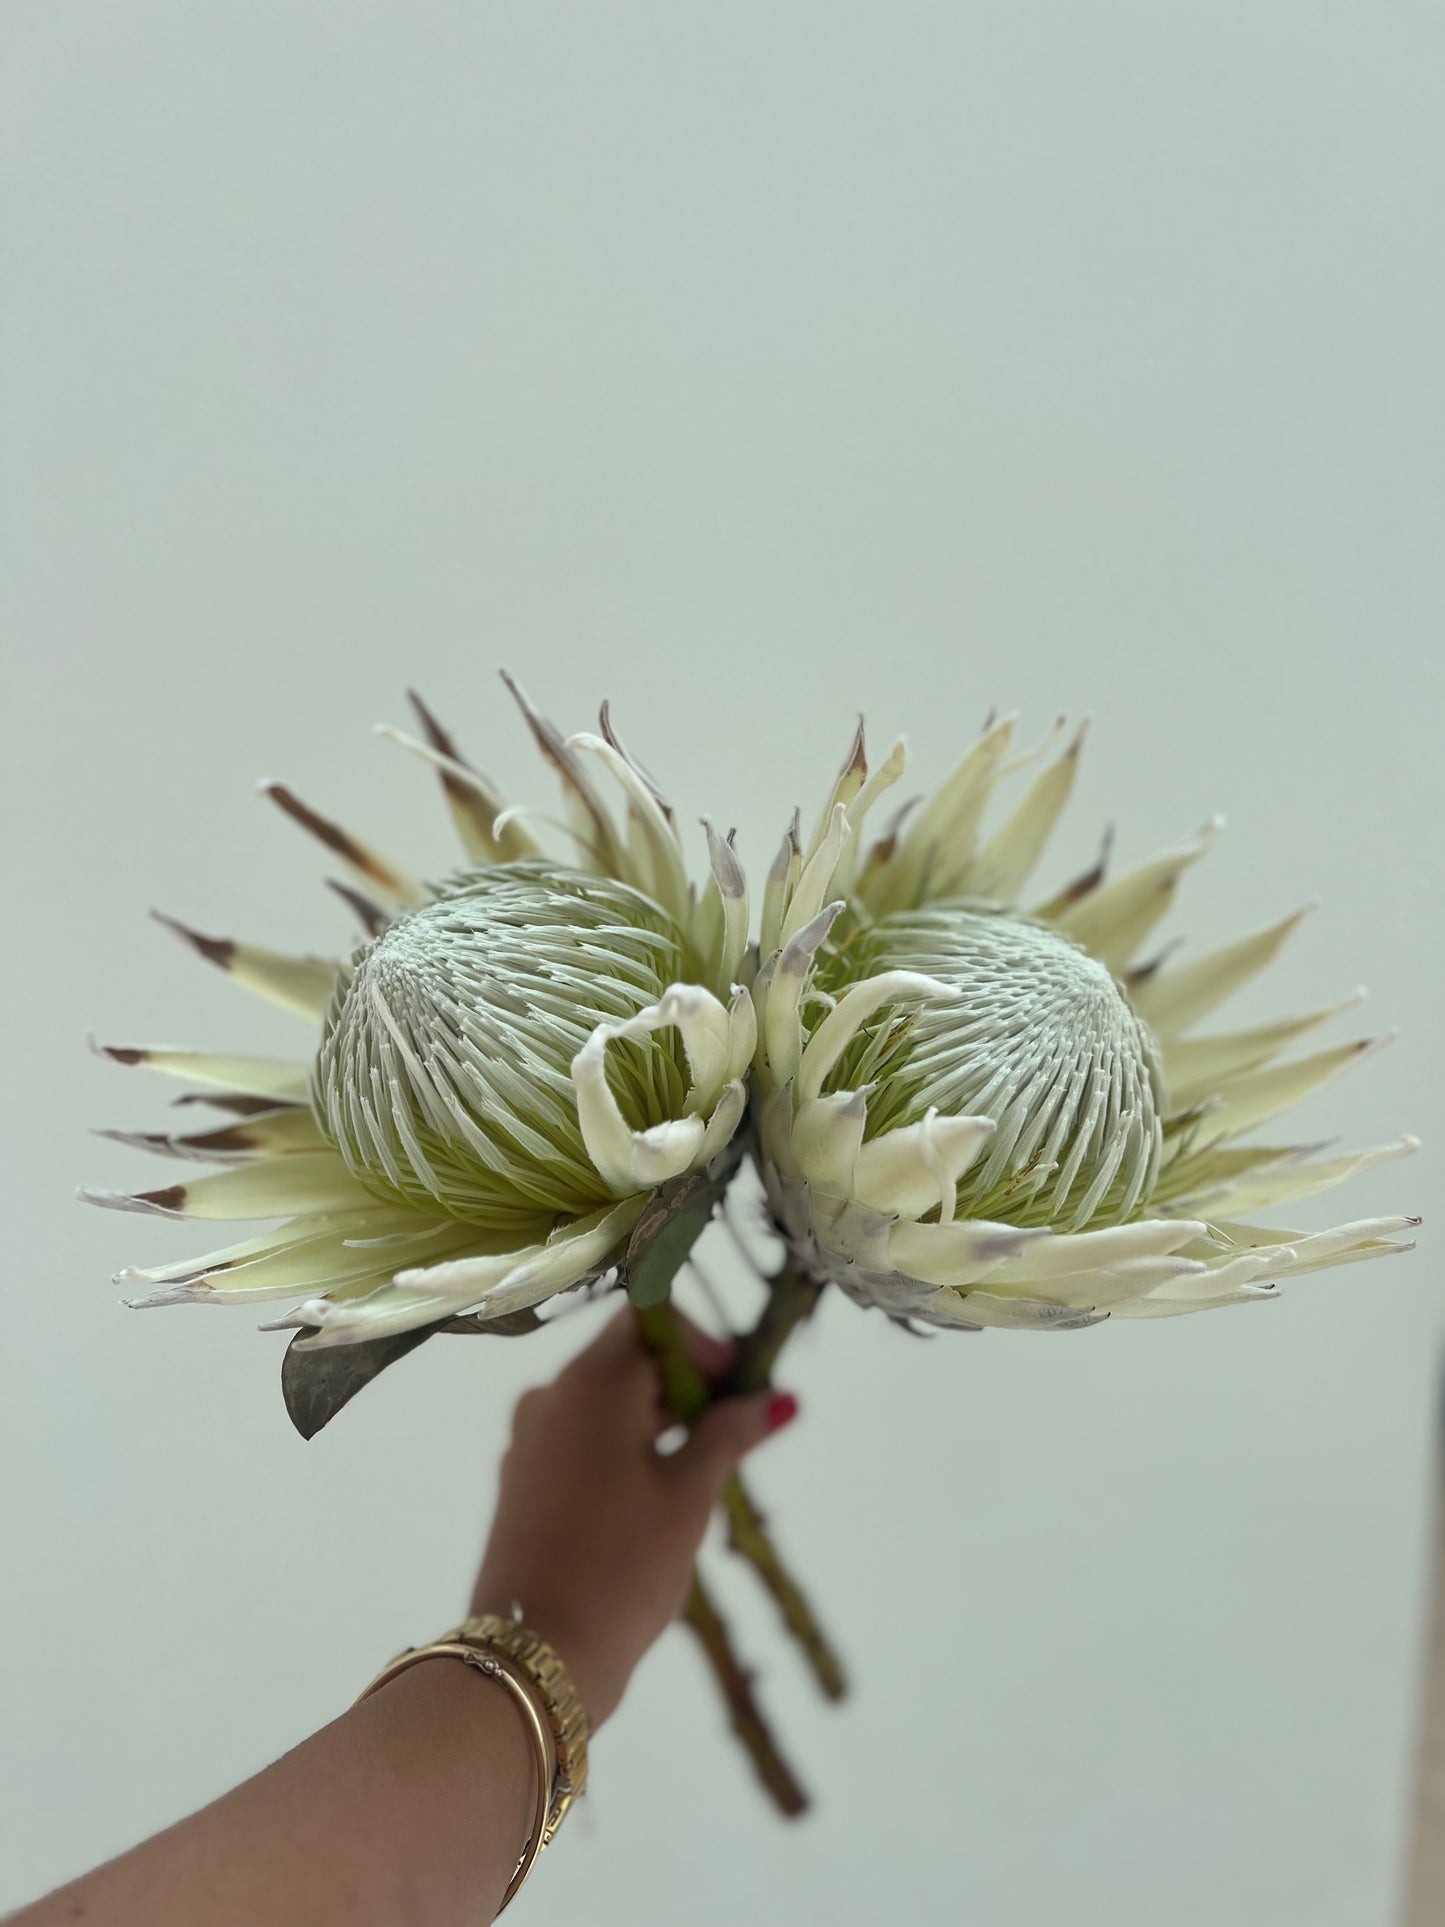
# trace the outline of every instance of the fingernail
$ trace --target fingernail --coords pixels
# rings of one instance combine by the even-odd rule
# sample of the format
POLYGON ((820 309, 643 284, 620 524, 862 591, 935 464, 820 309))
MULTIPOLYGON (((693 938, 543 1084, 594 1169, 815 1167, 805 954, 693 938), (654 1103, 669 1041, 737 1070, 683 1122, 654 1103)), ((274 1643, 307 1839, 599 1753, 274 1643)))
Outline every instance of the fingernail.
POLYGON ((766 1430, 770 1435, 790 1423, 797 1416, 800 1402, 791 1392, 775 1392, 769 1400, 765 1410, 766 1430))

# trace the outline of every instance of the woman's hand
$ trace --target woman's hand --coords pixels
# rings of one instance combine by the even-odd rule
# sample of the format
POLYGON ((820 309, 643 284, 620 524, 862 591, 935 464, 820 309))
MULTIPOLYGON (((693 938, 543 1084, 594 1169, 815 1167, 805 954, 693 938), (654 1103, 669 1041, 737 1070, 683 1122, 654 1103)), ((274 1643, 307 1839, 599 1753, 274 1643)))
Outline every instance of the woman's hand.
MULTIPOLYGON (((672 1422, 662 1403, 658 1369, 641 1338, 631 1306, 623 1306, 601 1333, 551 1384, 525 1393, 516 1408, 511 1446, 502 1463, 497 1508, 469 1610, 510 1615, 518 1603, 525 1623, 555 1646, 572 1675, 594 1728, 615 1710, 634 1666, 683 1604, 697 1550, 722 1483, 744 1453, 796 1415, 792 1395, 768 1391, 723 1400, 705 1413, 676 1452, 659 1454, 656 1441, 672 1422)), ((695 1361, 708 1380, 720 1378, 732 1362, 733 1349, 678 1318, 695 1361)))

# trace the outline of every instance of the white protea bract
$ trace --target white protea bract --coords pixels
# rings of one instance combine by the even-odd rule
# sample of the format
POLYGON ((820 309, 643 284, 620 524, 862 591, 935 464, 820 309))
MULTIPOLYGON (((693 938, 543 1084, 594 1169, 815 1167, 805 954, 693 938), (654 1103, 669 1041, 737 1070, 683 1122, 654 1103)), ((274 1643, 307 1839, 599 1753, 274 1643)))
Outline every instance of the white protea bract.
POLYGON ((107 1135, 218 1171, 141 1193, 83 1192, 93 1203, 180 1219, 284 1219, 273 1231, 177 1264, 120 1272, 120 1281, 148 1288, 136 1304, 294 1302, 272 1327, 309 1328, 301 1346, 341 1344, 398 1333, 466 1312, 484 1320, 516 1313, 609 1270, 659 1185, 717 1165, 743 1117, 756 1023, 743 978, 749 915, 744 877, 729 842, 708 831, 712 876, 700 894, 689 883, 674 814, 650 776, 620 746, 604 708, 601 732, 564 738, 514 689, 538 743, 561 777, 570 848, 565 862, 544 855, 528 815, 511 809, 414 697, 426 740, 398 739, 438 768, 469 862, 437 883, 424 882, 272 783, 262 788, 347 865, 352 880, 335 886, 358 913, 365 936, 346 962, 293 957, 169 924, 238 982, 318 1027, 307 1059, 273 1060, 144 1047, 103 1047, 114 1061, 146 1065, 205 1087, 177 1101, 218 1105, 233 1121, 203 1132, 107 1135))
POLYGON ((1406 1249, 1407 1217, 1362 1221, 1312 1235, 1251 1223, 1252 1214, 1322 1191, 1415 1146, 1412 1138, 1342 1157, 1318 1158, 1316 1147, 1256 1143, 1251 1134, 1362 1056, 1373 1039, 1279 1060, 1344 1004, 1246 1030, 1197 1036, 1194 1027, 1273 959, 1298 915, 1193 960, 1139 962, 1140 952, 1171 903, 1179 877, 1212 843, 1220 823, 1111 882, 1107 855, 1053 898, 1031 901, 1027 884, 1071 793, 1084 731, 1035 753, 1043 768, 997 828, 986 823, 999 783, 1028 758, 1011 761, 1013 719, 991 721, 948 780, 864 847, 863 818, 905 767, 901 742, 870 775, 861 727, 808 844, 795 817, 767 881, 756 986, 759 1161, 773 1212, 801 1268, 900 1320, 955 1327, 1076 1328, 1112 1317, 1158 1317, 1273 1296, 1285 1277, 1406 1249))

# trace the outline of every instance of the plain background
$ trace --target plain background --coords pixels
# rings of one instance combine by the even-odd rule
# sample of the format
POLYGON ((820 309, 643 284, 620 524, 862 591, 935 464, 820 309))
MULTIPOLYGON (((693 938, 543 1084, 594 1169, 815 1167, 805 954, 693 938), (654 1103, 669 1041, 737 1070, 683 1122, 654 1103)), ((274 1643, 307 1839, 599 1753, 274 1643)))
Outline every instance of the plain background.
MULTIPOLYGON (((1440 916, 1443 14, 1407 0, 721 6, 9 0, 1 20, 5 151, 5 1192, 0 1904, 17 1902, 202 1802, 344 1706, 385 1656, 449 1623, 465 1594, 513 1396, 593 1328, 594 1311, 525 1346, 440 1340, 396 1370, 311 1446, 291 1435, 252 1312, 124 1313, 110 1272, 206 1248, 207 1232, 84 1209, 73 1186, 163 1182, 159 1168, 86 1130, 162 1124, 169 1089, 87 1055, 87 1029, 108 1040, 302 1047, 303 1034, 187 955, 144 915, 155 904, 212 931, 323 951, 351 940, 321 853, 252 792, 270 774, 434 873, 454 850, 427 773, 367 734, 415 682, 513 796, 552 800, 494 670, 510 663, 567 728, 588 727, 602 695, 688 817, 720 816, 760 875, 794 800, 814 807, 862 707, 879 744, 906 729, 919 783, 937 780, 994 704, 1019 707, 1031 737, 1063 711, 1097 716, 1080 794, 1045 880, 1071 875, 1114 819, 1126 862, 1226 811, 1230 825, 1169 927, 1207 943, 1319 898, 1323 903, 1240 1021, 1371 986, 1363 1023, 1405 1039, 1309 1105, 1295 1135, 1362 1145, 1416 1130, 1426 1153, 1297 1211, 1305 1225, 1430 1206, 1439 1185, 1440 916)), ((1277 1305, 1168 1323, 920 1343, 832 1302, 787 1363, 806 1415, 754 1473, 857 1676, 846 1711, 816 1705, 744 1574, 719 1581, 818 1808, 789 1830, 755 1796, 684 1637, 665 1639, 596 1749, 593 1791, 528 1892, 529 1921, 1085 1922, 1383 1927, 1395 1909, 1414 1737, 1442 1296, 1428 1229, 1415 1257, 1301 1281, 1277 1305)))

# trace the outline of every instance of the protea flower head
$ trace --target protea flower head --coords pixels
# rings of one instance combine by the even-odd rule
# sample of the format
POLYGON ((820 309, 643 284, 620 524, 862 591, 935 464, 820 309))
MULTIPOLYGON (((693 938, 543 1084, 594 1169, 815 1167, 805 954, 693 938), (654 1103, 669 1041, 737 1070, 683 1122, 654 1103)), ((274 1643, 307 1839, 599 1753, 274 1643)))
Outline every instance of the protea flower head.
POLYGON ((1010 815, 984 831, 995 789, 1010 771, 1011 719, 992 721, 939 791, 864 849, 860 834, 867 811, 904 770, 902 744, 870 775, 861 729, 807 845, 795 819, 767 882, 757 983, 760 1162, 773 1211, 801 1269, 898 1318, 942 1326, 1079 1327, 1110 1317, 1160 1317, 1276 1295, 1281 1278, 1409 1248, 1394 1235, 1417 1221, 1393 1217, 1308 1235, 1247 1222, 1253 1214, 1331 1187, 1414 1146, 1414 1139, 1324 1160, 1309 1147, 1251 1141, 1250 1135, 1371 1049, 1370 1039, 1277 1060, 1344 1004, 1247 1030, 1196 1036, 1194 1027, 1274 958, 1298 914, 1193 959, 1138 961, 1182 874, 1212 843, 1220 824, 1109 883, 1106 850, 1087 874, 1045 901, 1029 895, 1028 881, 1070 794, 1084 731, 1050 756, 1010 815))
POLYGON ((365 935, 346 963, 292 957, 174 926, 204 957, 315 1028, 305 1057, 286 1062, 167 1049, 107 1047, 107 1055, 211 1087, 178 1100, 218 1105, 233 1121, 192 1135, 109 1133, 176 1158, 222 1163, 227 1169, 131 1196, 87 1191, 92 1201, 178 1219, 284 1219, 276 1230, 194 1259, 119 1276, 149 1288, 139 1305, 297 1301, 276 1325, 313 1328, 300 1346, 329 1345, 398 1333, 467 1311, 487 1320, 529 1307, 610 1268, 657 1187, 722 1158, 742 1116, 756 1025, 742 977, 749 916, 743 874, 729 843, 708 831, 713 876, 700 895, 688 882, 673 810, 615 736, 604 708, 601 732, 564 738, 514 689, 539 746, 561 777, 571 849, 565 862, 546 855, 528 823, 460 753, 416 697, 425 742, 385 731, 438 769, 468 863, 438 883, 422 882, 273 783, 262 788, 343 862, 353 880, 335 886, 359 915, 365 935), (622 809, 610 807, 602 777, 616 786, 622 809))

